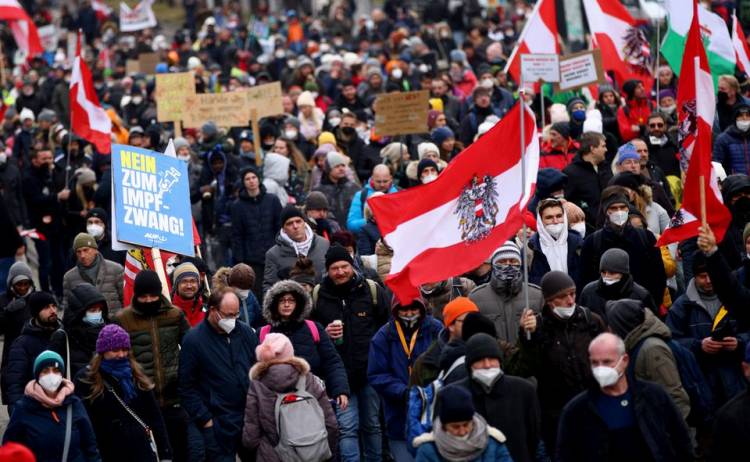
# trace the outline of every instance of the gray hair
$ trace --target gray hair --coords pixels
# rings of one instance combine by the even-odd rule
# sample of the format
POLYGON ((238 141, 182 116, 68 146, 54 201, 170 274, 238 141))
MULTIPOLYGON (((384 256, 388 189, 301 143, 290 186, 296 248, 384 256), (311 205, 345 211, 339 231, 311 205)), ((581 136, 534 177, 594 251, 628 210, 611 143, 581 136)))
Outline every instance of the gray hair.
POLYGON ((626 353, 626 349, 624 340, 618 336, 614 334, 609 332, 601 333, 590 342, 588 350, 590 355, 592 349, 595 345, 600 343, 607 344, 607 346, 614 346, 616 349, 619 356, 622 356, 626 353))

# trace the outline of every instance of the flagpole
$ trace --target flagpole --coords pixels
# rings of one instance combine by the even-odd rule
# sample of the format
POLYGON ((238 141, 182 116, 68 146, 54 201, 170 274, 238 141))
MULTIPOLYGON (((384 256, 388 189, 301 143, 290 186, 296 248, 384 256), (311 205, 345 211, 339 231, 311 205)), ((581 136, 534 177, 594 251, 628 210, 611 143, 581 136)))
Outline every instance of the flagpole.
MULTIPOLYGON (((525 91, 522 87, 519 91, 520 119, 520 155, 521 165, 522 187, 522 198, 525 193, 526 177, 525 161, 524 157, 525 151, 525 120, 524 116, 526 106, 525 103, 525 91)), ((528 277, 527 238, 527 227, 525 221, 523 221, 522 230, 522 262, 523 284, 524 309, 529 309, 528 277)), ((525 330, 527 340, 531 340, 531 331, 525 330)))
POLYGON ((654 75, 656 78, 656 103, 657 109, 659 106, 659 98, 660 84, 658 72, 659 67, 660 45, 660 24, 661 20, 657 18, 656 25, 657 26, 656 53, 654 59, 654 75))

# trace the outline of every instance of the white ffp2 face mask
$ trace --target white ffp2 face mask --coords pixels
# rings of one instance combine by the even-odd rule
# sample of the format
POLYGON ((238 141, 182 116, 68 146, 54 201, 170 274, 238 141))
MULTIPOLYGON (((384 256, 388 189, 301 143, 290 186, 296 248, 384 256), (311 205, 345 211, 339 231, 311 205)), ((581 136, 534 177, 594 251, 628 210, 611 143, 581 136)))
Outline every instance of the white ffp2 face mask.
POLYGON ((582 238, 585 237, 586 231, 586 226, 585 222, 580 222, 570 226, 570 229, 574 230, 580 234, 582 238))
POLYGON ((233 318, 229 319, 223 318, 218 320, 218 326, 228 334, 232 332, 234 330, 236 322, 236 319, 233 318))
POLYGON ((558 317, 562 319, 566 319, 570 318, 573 314, 575 310, 575 305, 568 307, 554 307, 553 310, 554 314, 558 316, 558 317))
POLYGON ((610 212, 608 215, 610 222, 617 226, 624 226, 628 219, 628 211, 621 210, 621 211, 610 212))
POLYGON ((614 367, 604 366, 597 366, 592 368, 592 373, 596 381, 597 381, 601 388, 605 388, 614 385, 619 379, 622 374, 617 371, 616 367, 620 364, 622 358, 621 356, 614 367))
POLYGON ((561 234, 564 228, 564 224, 562 223, 555 223, 551 224, 545 225, 545 230, 549 233, 552 238, 557 239, 561 234))
POLYGON ((493 368, 483 369, 476 369, 472 371, 472 377, 473 379, 489 388, 493 385, 495 381, 502 371, 498 366, 493 368))
POLYGON ((86 228, 88 234, 89 234, 95 238, 98 238, 103 235, 104 231, 104 227, 98 224, 89 224, 86 228))
POLYGON ((53 392, 57 391, 59 387, 62 382, 62 375, 58 373, 49 373, 39 378, 38 382, 43 389, 49 392, 53 392))

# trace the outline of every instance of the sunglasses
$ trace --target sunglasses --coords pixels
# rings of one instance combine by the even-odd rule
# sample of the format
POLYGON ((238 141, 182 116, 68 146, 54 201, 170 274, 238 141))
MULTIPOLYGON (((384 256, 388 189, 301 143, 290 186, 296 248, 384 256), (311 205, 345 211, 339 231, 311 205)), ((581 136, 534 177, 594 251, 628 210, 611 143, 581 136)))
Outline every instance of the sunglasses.
POLYGON ((655 123, 653 124, 649 124, 649 127, 652 128, 663 128, 665 124, 663 123, 655 123))

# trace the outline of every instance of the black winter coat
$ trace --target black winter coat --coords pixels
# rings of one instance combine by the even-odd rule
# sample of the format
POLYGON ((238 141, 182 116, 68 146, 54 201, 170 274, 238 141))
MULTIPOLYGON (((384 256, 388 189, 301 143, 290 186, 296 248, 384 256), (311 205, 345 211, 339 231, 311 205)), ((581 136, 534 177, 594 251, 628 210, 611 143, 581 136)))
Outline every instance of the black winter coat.
POLYGON ((584 211, 587 224, 594 227, 599 208, 601 192, 607 185, 612 176, 612 172, 606 165, 601 164, 596 171, 592 164, 582 159, 580 154, 577 154, 569 165, 562 170, 568 176, 568 181, 565 188, 565 198, 579 206, 584 211))
MULTIPOLYGON (((678 158, 679 148, 676 142, 669 136, 667 136, 667 142, 662 146, 651 144, 648 138, 645 139, 649 152, 649 156, 650 162, 654 162, 664 173, 666 175, 680 176, 680 163, 678 158)), ((728 169, 726 173, 730 173, 728 169)))
POLYGON ((365 223, 357 237, 357 252, 361 255, 373 255, 375 252, 375 245, 381 237, 380 231, 375 223, 370 220, 365 223))
POLYGON ((713 447, 710 460, 718 462, 731 460, 736 458, 747 451, 747 443, 750 439, 750 390, 746 390, 728 402, 716 413, 713 432, 713 447))
POLYGON ((232 237, 232 255, 236 262, 246 263, 250 265, 263 265, 265 261, 265 253, 274 245, 276 234, 281 227, 280 218, 282 207, 277 196, 267 194, 262 184, 260 195, 251 198, 244 187, 240 192, 238 199, 233 202, 231 209, 232 237))
POLYGON ((343 342, 336 346, 345 366, 351 391, 357 391, 367 384, 367 369, 370 344, 371 340, 380 327, 388 321, 389 315, 389 305, 384 289, 377 287, 377 305, 373 305, 373 301, 369 285, 366 280, 356 275, 350 282, 337 287, 329 277, 325 277, 320 286, 317 301, 313 309, 311 318, 325 327, 335 320, 343 320, 343 342))
MULTIPOLYGON (((647 448, 654 462, 681 462, 693 460, 692 447, 687 428, 680 413, 665 390, 659 385, 653 383, 629 379, 630 390, 633 394, 636 422, 647 448)), ((593 402, 600 389, 593 388, 579 394, 564 407, 560 420, 557 449, 555 460, 559 462, 598 462, 612 459, 614 455, 609 453, 609 431, 593 402)))
MULTIPOLYGON (((83 380, 88 371, 83 368, 76 378, 75 391, 83 402, 96 435, 96 443, 103 461, 112 462, 150 461, 155 459, 149 440, 143 428, 124 408, 106 385, 103 393, 92 400, 87 399, 91 392, 90 385, 83 380)), ((145 391, 136 387, 137 395, 127 405, 153 432, 160 459, 171 459, 171 450, 164 422, 157 402, 152 391, 145 391)), ((124 394, 118 380, 101 371, 100 372, 103 378, 120 398, 124 400, 124 394)))
POLYGON ((588 308, 606 321, 606 313, 605 308, 606 302, 611 300, 632 299, 638 300, 642 302, 644 307, 648 307, 658 316, 658 310, 649 292, 642 286, 634 282, 632 276, 628 274, 623 276, 621 280, 610 286, 605 285, 601 279, 588 283, 581 292, 578 301, 580 305, 588 308))
POLYGON ((327 198, 329 205, 329 210, 333 213, 336 220, 339 224, 346 224, 350 207, 354 196, 360 189, 358 185, 344 177, 336 183, 332 182, 327 174, 324 174, 321 180, 321 184, 314 189, 323 193, 327 198))
MULTIPOLYGON (((0 363, 0 369, 5 370, 11 346, 16 338, 20 336, 24 326, 30 320, 31 316, 27 306, 27 297, 17 297, 10 302, 7 306, 0 310, 0 332, 4 337, 4 346, 2 354, 2 363, 0 363)), ((5 394, 3 389, 3 402, 7 403, 5 394)))

